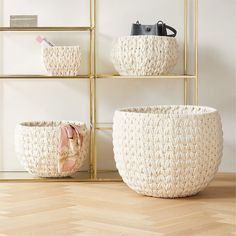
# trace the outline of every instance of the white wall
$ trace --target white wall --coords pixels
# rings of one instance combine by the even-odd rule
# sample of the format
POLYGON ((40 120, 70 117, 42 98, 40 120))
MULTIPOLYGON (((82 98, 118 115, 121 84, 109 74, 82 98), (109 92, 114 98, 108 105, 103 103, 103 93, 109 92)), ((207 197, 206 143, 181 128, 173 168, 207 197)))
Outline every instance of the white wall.
MULTIPOLYGON (((235 171, 235 113, 235 56, 236 0, 199 0, 199 30, 200 104, 216 107, 221 112, 225 138, 224 157, 220 169, 222 171, 235 171), (222 35, 223 28, 228 35, 222 35)), ((14 154, 14 127, 21 120, 45 120, 54 119, 85 120, 88 124, 89 118, 89 106, 88 81, 33 81, 5 81, 0 83, 0 104, 2 124, 0 135, 4 138, 1 147, 2 160, 1 169, 8 170, 22 170, 14 154)), ((110 60, 110 51, 113 39, 120 35, 129 35, 131 23, 138 19, 143 23, 153 23, 160 18, 178 29, 178 41, 182 52, 183 38, 183 0, 151 0, 147 1, 139 0, 98 0, 98 73, 113 73, 114 69, 110 60)), ((183 82, 175 80, 129 80, 98 80, 98 122, 108 122, 112 120, 114 110, 119 107, 142 105, 169 104, 181 104, 183 100, 183 82)), ((4 25, 9 25, 9 14, 39 14, 39 25, 88 25, 88 0, 42 0, 22 1, 12 0, 0 0, 3 5, 2 9, 4 25)), ((3 59, 0 64, 4 73, 45 73, 40 57, 40 48, 35 42, 36 33, 4 33, 1 38, 3 45, 0 49, 3 54, 3 59)), ((42 33, 47 37, 59 45, 73 45, 80 44, 83 49, 83 60, 81 73, 86 73, 88 69, 88 33, 42 33)), ((115 165, 112 157, 111 132, 99 132, 98 153, 98 164, 100 169, 114 169, 115 165)), ((177 73, 182 71, 182 54, 175 70, 177 73)), ((190 35, 190 46, 194 35, 190 35)), ((190 58, 193 50, 190 50, 190 58)))
POLYGON ((236 88, 235 84, 236 80, 236 0, 229 0, 225 1, 221 0, 208 0, 206 1, 200 1, 200 64, 200 90, 201 104, 216 107, 220 112, 222 119, 224 134, 224 155, 220 170, 225 171, 235 171, 236 145, 236 88), (222 35, 222 28, 225 33, 222 35))

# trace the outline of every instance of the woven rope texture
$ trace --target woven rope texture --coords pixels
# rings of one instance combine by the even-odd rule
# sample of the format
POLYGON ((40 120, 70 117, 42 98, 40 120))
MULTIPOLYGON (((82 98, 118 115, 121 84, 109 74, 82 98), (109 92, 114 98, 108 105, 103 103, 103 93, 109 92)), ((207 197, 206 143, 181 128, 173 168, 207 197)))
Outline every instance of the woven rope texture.
POLYGON ((75 76, 79 74, 79 72, 81 61, 81 51, 79 46, 55 46, 57 47, 53 47, 43 48, 43 59, 45 67, 48 73, 53 76, 75 76))
POLYGON ((223 137, 220 117, 217 111, 212 108, 193 106, 159 106, 155 107, 131 108, 116 111, 114 116, 113 139, 115 159, 118 170, 124 181, 130 188, 141 194, 157 197, 170 198, 183 197, 193 195, 203 190, 215 176, 222 157, 223 137))
POLYGON ((45 177, 60 177, 69 176, 75 173, 82 165, 85 161, 87 157, 88 151, 88 131, 84 123, 78 122, 63 122, 71 124, 81 125, 83 132, 83 144, 81 148, 81 152, 74 169, 69 172, 58 173, 58 149, 60 134, 60 126, 61 122, 51 122, 26 122, 19 124, 16 128, 15 142, 16 144, 16 151, 18 158, 25 169, 32 174, 36 176, 45 177))
POLYGON ((178 58, 178 46, 175 38, 170 37, 156 36, 124 36, 126 37, 121 37, 115 42, 113 46, 111 55, 112 61, 116 70, 118 71, 120 75, 131 75, 142 76, 163 75, 167 74, 172 71, 177 62, 178 58))

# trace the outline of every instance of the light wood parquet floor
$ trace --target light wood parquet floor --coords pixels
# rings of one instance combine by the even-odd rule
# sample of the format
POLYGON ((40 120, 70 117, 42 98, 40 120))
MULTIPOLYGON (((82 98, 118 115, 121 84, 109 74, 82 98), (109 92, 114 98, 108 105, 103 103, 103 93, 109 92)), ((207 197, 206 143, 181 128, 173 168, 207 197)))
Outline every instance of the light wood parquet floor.
POLYGON ((12 235, 23 236, 48 236, 59 235, 74 236, 78 235, 95 236, 156 236, 160 235, 187 236, 203 236, 208 235, 213 236, 236 235, 236 225, 235 178, 235 174, 219 174, 206 190, 193 197, 181 199, 160 199, 141 196, 132 191, 123 183, 0 183, 0 236, 12 235))

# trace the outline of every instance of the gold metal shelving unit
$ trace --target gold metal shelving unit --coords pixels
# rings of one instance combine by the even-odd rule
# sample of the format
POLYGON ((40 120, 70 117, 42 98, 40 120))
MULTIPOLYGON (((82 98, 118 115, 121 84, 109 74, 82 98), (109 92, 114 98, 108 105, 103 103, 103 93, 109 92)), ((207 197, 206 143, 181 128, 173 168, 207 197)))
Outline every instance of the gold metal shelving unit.
MULTIPOLYGON (((194 6, 194 44, 195 64, 195 68, 194 75, 189 75, 188 72, 188 29, 189 19, 188 15, 189 11, 189 2, 192 0, 183 0, 184 10, 184 70, 183 74, 179 75, 150 76, 123 76, 111 74, 97 74, 95 68, 94 73, 94 95, 93 93, 94 99, 94 125, 93 123, 94 131, 94 138, 93 136, 94 143, 93 147, 94 149, 93 164, 94 172, 93 179, 99 179, 97 168, 97 137, 96 132, 105 131, 112 131, 112 126, 109 126, 97 123, 97 92, 96 83, 97 79, 158 79, 176 79, 184 81, 184 104, 189 104, 188 97, 188 83, 189 79, 194 80, 194 102, 197 106, 199 101, 198 94, 198 0, 193 0, 194 6)), ((94 42, 95 54, 96 52, 96 7, 94 10, 95 14, 94 18, 95 22, 94 30, 95 28, 95 38, 94 42)), ((96 53, 95 56, 95 61, 94 65, 96 69, 96 53)), ((95 4, 96 5, 96 0, 94 0, 95 4)))
POLYGON ((184 10, 184 70, 183 74, 179 75, 149 76, 122 76, 114 74, 97 74, 96 61, 97 47, 96 43, 97 15, 97 0, 89 0, 90 4, 89 15, 90 22, 89 26, 83 27, 67 27, 63 26, 59 27, 32 27, 22 28, 0 27, 0 32, 36 32, 45 31, 52 32, 57 31, 61 32, 68 31, 82 32, 86 31, 89 32, 89 75, 67 76, 54 76, 31 74, 32 75, 22 74, 13 75, 11 74, 6 74, 0 75, 0 80, 6 80, 11 79, 15 80, 48 79, 87 79, 89 82, 89 89, 90 105, 89 109, 90 119, 90 136, 89 159, 90 163, 88 172, 79 172, 75 177, 69 178, 47 179, 37 178, 33 178, 24 172, 0 172, 0 182, 7 182, 11 181, 18 182, 53 182, 58 181, 84 182, 91 181, 95 182, 106 181, 121 181, 121 179, 117 172, 104 170, 100 171, 97 170, 97 132, 104 131, 112 131, 112 123, 97 123, 97 80, 104 79, 158 79, 175 79, 184 81, 184 104, 188 104, 188 80, 194 80, 194 103, 198 106, 198 0, 194 0, 194 34, 195 68, 194 75, 188 75, 188 18, 189 0, 183 0, 184 10))
POLYGON ((19 171, 0 171, 0 181, 6 182, 13 181, 21 182, 22 181, 31 182, 46 181, 44 182, 57 181, 91 181, 93 178, 93 124, 93 104, 92 100, 93 96, 93 91, 94 69, 95 65, 94 64, 95 60, 94 59, 94 40, 95 30, 94 26, 95 6, 94 0, 89 0, 89 26, 73 26, 75 27, 67 26, 62 26, 54 27, 56 26, 38 27, 0 27, 0 33, 9 32, 63 32, 67 31, 74 32, 89 32, 89 73, 85 75, 71 76, 52 76, 41 74, 0 74, 0 80, 56 80, 60 79, 73 80, 79 80, 83 79, 88 80, 89 84, 89 89, 90 105, 89 109, 90 117, 90 135, 89 158, 89 170, 80 172, 73 178, 57 178, 51 179, 35 178, 31 177, 28 173, 19 171))

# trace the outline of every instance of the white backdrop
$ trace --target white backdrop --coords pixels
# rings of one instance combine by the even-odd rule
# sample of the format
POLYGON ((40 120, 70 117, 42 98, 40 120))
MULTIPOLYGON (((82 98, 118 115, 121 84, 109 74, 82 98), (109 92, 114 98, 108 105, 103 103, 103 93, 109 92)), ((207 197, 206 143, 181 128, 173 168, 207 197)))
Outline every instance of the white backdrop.
MULTIPOLYGON (((220 111, 222 118, 225 142, 223 159, 220 169, 222 171, 235 171, 235 117, 235 92, 236 18, 236 0, 199 0, 199 59, 200 91, 200 104, 215 107, 220 111), (222 29, 227 33, 227 35, 222 35, 222 29)), ((14 149, 14 127, 18 122, 28 120, 81 120, 89 122, 89 85, 87 80, 75 81, 67 80, 51 81, 35 80, 31 81, 0 81, 0 122, 0 145, 1 155, 0 170, 18 170, 22 169, 15 156, 14 149)), ((113 40, 117 37, 123 35, 129 35, 131 24, 137 20, 147 24, 154 24, 157 20, 161 19, 178 30, 178 40, 181 54, 182 52, 183 36, 183 0, 150 0, 146 1, 140 0, 98 0, 98 6, 98 61, 98 73, 115 73, 114 69, 110 60, 110 52, 113 40)), ((181 104, 183 100, 183 82, 175 80, 98 80, 98 122, 111 122, 115 108, 140 105, 171 104, 181 104)), ((0 0, 1 18, 1 24, 9 27, 9 15, 18 14, 38 14, 40 26, 88 25, 89 21, 88 14, 88 0, 31 0, 0 0)), ((1 61, 0 70, 4 73, 45 73, 41 57, 41 48, 34 40, 38 33, 16 33, 4 32, 0 38, 1 61)), ((66 32, 50 33, 39 33, 45 36, 58 45, 81 45, 83 57, 81 73, 88 73, 88 32, 70 33, 66 32)), ((98 165, 100 169, 115 169, 110 132, 98 132, 98 165)), ((182 72, 182 53, 175 72, 182 72)), ((190 35, 190 47, 192 44, 193 35, 190 35)), ((190 31, 194 30, 190 26, 190 31)))

